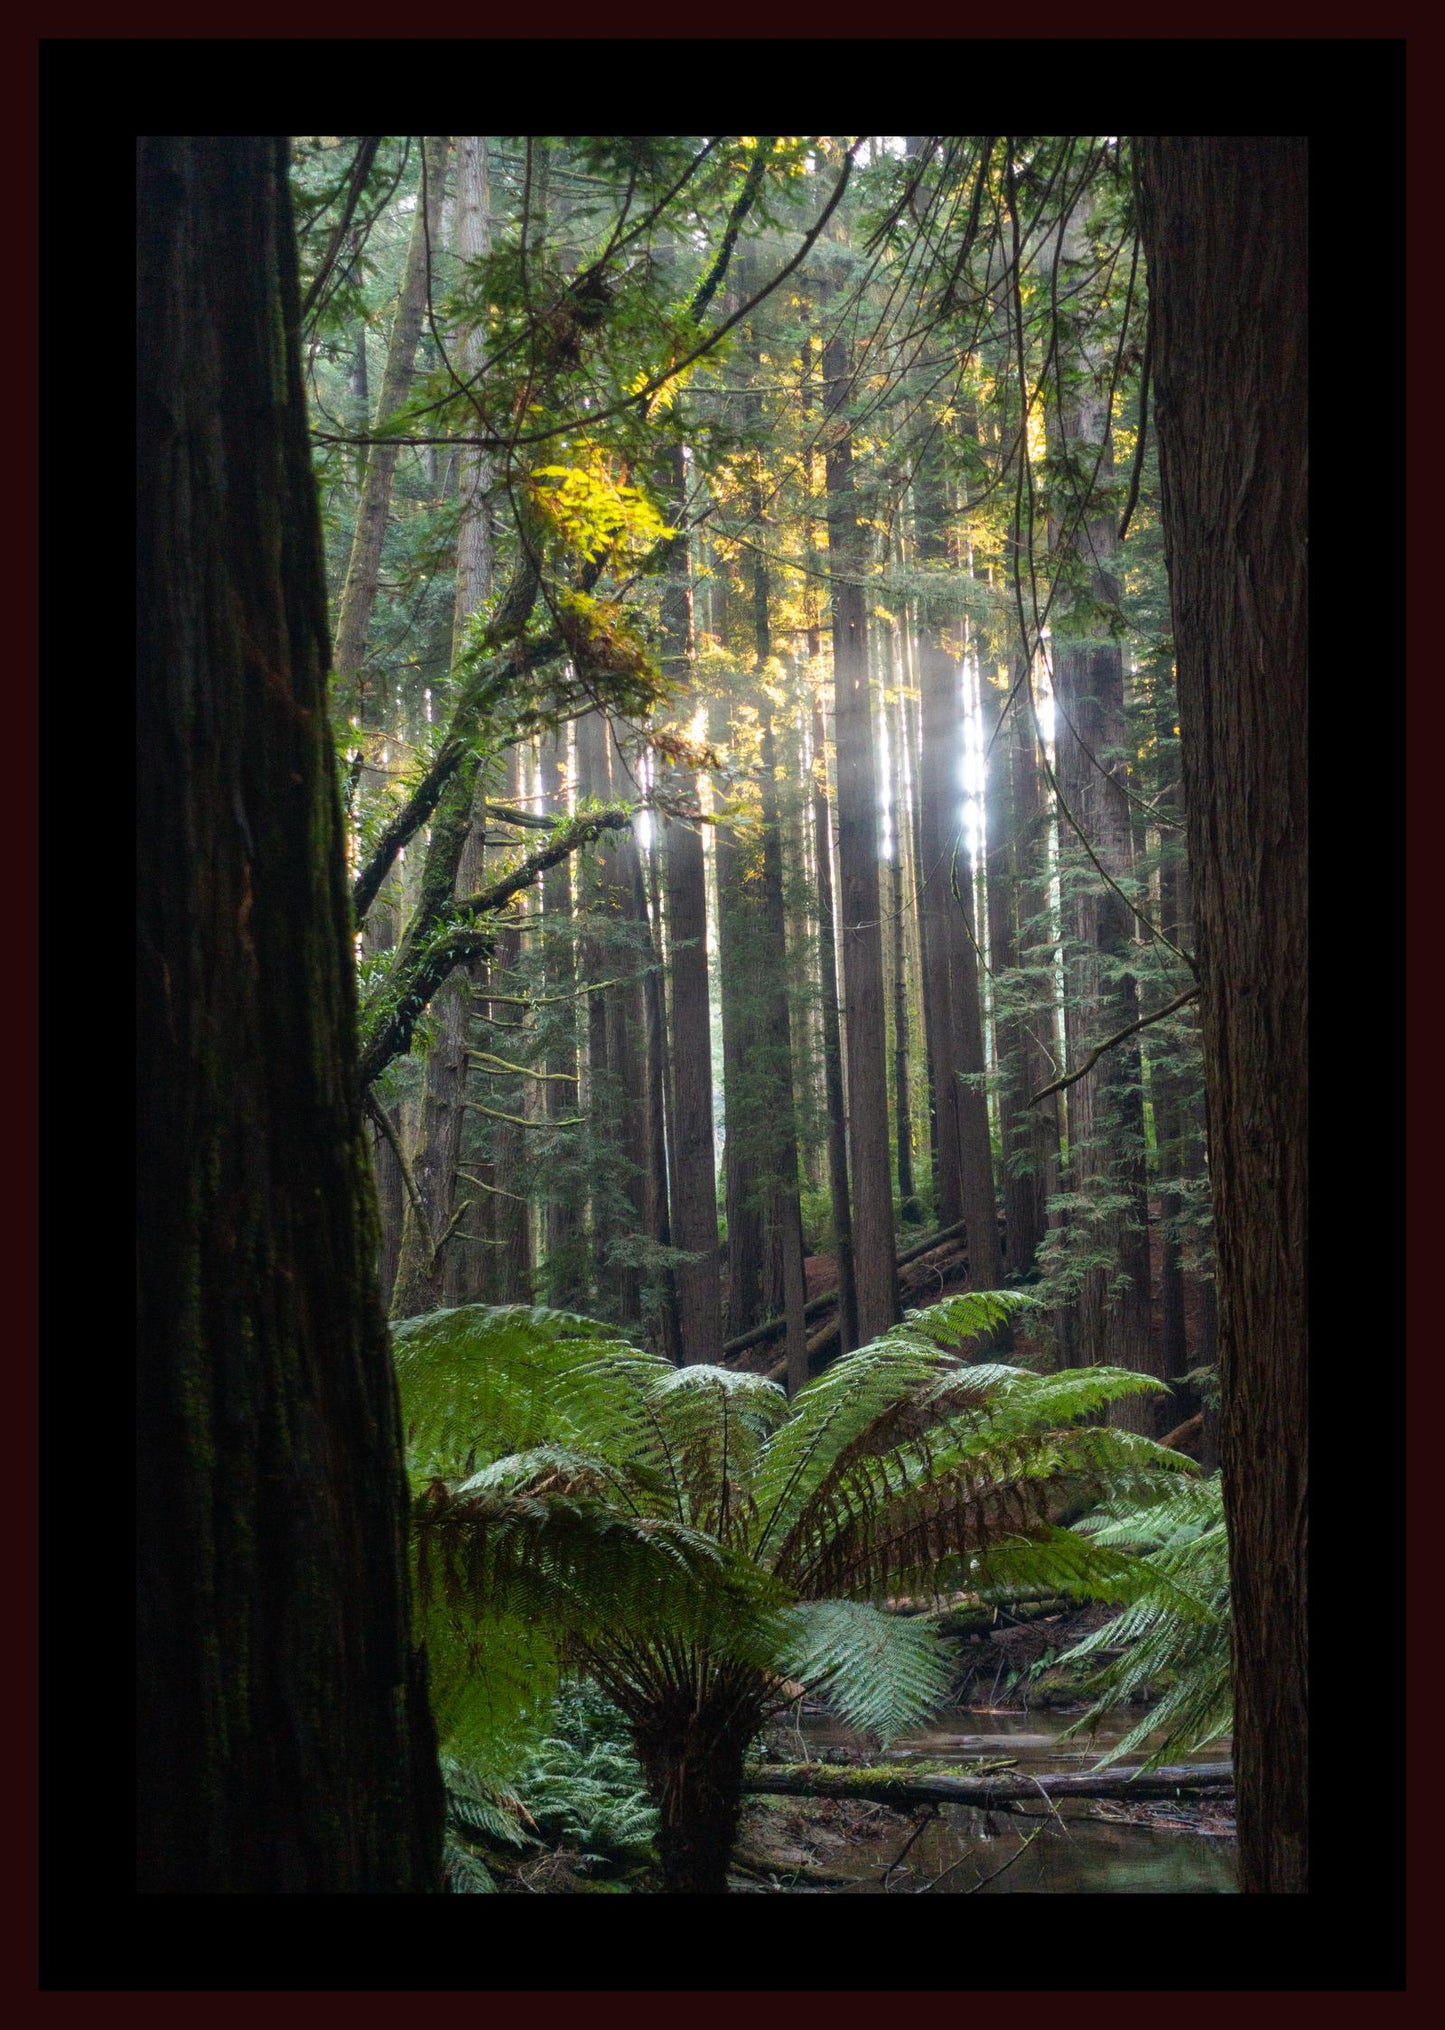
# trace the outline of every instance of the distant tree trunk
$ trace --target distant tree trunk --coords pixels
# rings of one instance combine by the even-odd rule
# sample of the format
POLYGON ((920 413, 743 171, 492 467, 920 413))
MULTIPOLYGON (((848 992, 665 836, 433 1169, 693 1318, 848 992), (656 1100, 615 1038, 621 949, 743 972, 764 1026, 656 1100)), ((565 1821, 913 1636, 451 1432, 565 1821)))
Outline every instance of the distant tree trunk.
MULTIPOLYGON (((857 1293, 854 1266, 839 995, 834 833, 827 784, 827 744, 822 706, 815 688, 811 726, 813 764, 812 827, 818 906, 819 1003, 823 1083, 828 1130, 828 1175, 838 1279, 840 1345, 845 1351, 859 1345, 857 1293)), ((816 406, 815 375, 823 366, 823 342, 809 333, 804 335, 801 395, 805 431, 811 436, 810 414, 816 406)), ((810 577, 804 583, 810 668, 817 668, 821 657, 820 601, 817 580, 810 577)), ((816 548, 815 481, 817 458, 810 453, 807 460, 807 504, 805 536, 812 569, 821 569, 822 559, 816 548)))
POLYGON ((835 710, 838 765, 839 865, 847 1053, 848 1125, 858 1332, 865 1343, 886 1330, 898 1317, 891 1188, 878 860, 878 802, 874 761, 859 522, 853 481, 851 432, 845 409, 853 377, 848 342, 840 333, 829 341, 824 354, 829 546, 833 622, 835 710))
MULTIPOLYGON (((721 1360, 722 1330, 708 962, 705 857, 699 828, 671 817, 665 825, 669 976, 671 987, 671 1238, 675 1247, 694 1259, 679 1261, 674 1274, 679 1359, 686 1364, 716 1364, 721 1360)), ((684 697, 691 684, 694 636, 689 546, 685 534, 674 543, 662 599, 663 674, 684 697)), ((685 468, 681 446, 676 448, 669 475, 672 519, 681 520, 685 493, 685 468)), ((696 795, 697 776, 683 779, 696 795)))
POLYGON ((695 827, 671 818, 667 827, 668 910, 673 1029, 673 1245, 697 1258, 677 1265, 676 1278, 681 1354, 685 1363, 718 1363, 722 1344, 706 924, 705 871, 702 841, 695 827))
MULTIPOLYGON (((526 1128, 522 1127, 523 1086, 519 1077, 482 1081, 485 1105, 488 1093, 496 1112, 513 1116, 505 1120, 486 1120, 491 1142, 493 1195, 491 1231, 495 1244, 492 1254, 492 1282, 497 1303, 530 1303, 533 1297, 530 1211, 526 1198, 526 1128)), ((522 932, 511 927, 500 931, 488 969, 489 982, 502 994, 515 996, 521 991, 516 972, 522 945, 522 932)), ((508 1000, 490 1003, 484 1028, 488 1047, 514 1062, 517 1054, 507 1046, 518 1024, 516 1007, 508 1000)), ((515 806, 520 796, 519 749, 515 744, 508 750, 501 790, 507 806, 515 806)), ((523 909, 528 899, 518 898, 523 909)))
POLYGON ((1203 981, 1202 1016, 1218 1271, 1223 1473, 1229 1531, 1235 1653, 1235 1759, 1243 1891, 1300 1893, 1308 1887, 1307 1516, 1308 806, 1307 563, 1307 144, 1302 139, 1149 137, 1137 143, 1150 285, 1163 521, 1174 617, 1185 799, 1203 981))
POLYGON ((1054 1101, 1028 1105, 1030 1095, 1057 1075, 1034 1041, 1035 1015, 1019 977, 1023 948, 1021 918, 1026 921, 1031 902, 1032 862, 1038 851, 1038 778, 1027 698, 1017 665, 1006 676, 1014 700, 1001 728, 995 715, 1005 708, 1007 694, 985 685, 986 736, 998 729, 989 774, 988 831, 988 893, 991 963, 999 997, 1008 994, 1008 1006, 995 1005, 995 1045, 999 1071, 999 1102, 1008 1271, 1013 1277, 1029 1273, 1046 1229, 1045 1196, 1057 1187, 1057 1127, 1054 1101))
POLYGON ((918 1224, 924 1216, 915 1192, 909 1066, 909 1014, 907 980, 905 899, 910 886, 906 879, 906 839, 910 818, 907 804, 904 762, 902 672, 900 655, 894 704, 890 715, 892 776, 891 795, 893 818, 892 852, 889 865, 889 902, 891 921, 893 1017, 893 1076, 897 1174, 901 1216, 908 1223, 918 1224))
POLYGON ((320 528, 306 438, 295 248, 282 139, 144 137, 138 145, 138 935, 137 1886, 146 1893, 376 1893, 439 1888, 442 1803, 422 1656, 412 1647, 400 1414, 375 1274, 376 1213, 357 1077, 352 929, 325 685, 329 652, 320 528))
MULTIPOLYGON (((664 1260, 673 1245, 668 1168, 669 1061, 663 980, 664 956, 656 835, 646 857, 637 847, 634 908, 647 934, 646 967, 641 982, 644 1020, 646 1156, 644 1178, 644 1229, 664 1260)), ((659 1349, 676 1364, 679 1358, 679 1325, 674 1271, 668 1264, 656 1270, 653 1330, 659 1349)))
MULTIPOLYGON (((758 686, 756 701, 759 715, 763 893, 767 951, 763 1067, 769 1083, 766 1103, 769 1241, 780 1265, 779 1290, 768 1293, 771 1306, 780 1298, 786 1325, 787 1388, 791 1397, 809 1380, 804 1309, 806 1302, 789 994, 778 769, 771 703, 763 686, 772 651, 767 563, 760 551, 753 556, 754 641, 758 686)), ((761 520, 762 501, 759 491, 753 501, 754 514, 761 520)))
MULTIPOLYGON (((768 1224, 763 1183, 767 1080, 762 1062, 768 959, 762 857, 755 840, 740 840, 729 825, 715 832, 721 1029, 723 1047, 724 1183, 727 1224, 727 1338, 735 1337, 780 1311, 778 1280, 771 1276, 768 1224)), ((726 737, 725 707, 717 706, 713 722, 713 740, 722 745, 726 737)))
POLYGON ((826 753, 823 714, 815 703, 812 725, 815 765, 813 813, 819 912, 819 967, 824 1079, 827 1106, 829 1184, 838 1275, 841 1346, 845 1351, 860 1345, 847 1152, 847 1133, 838 994, 838 962, 833 871, 834 843, 826 780, 826 753))
MULTIPOLYGON (((351 554, 338 610, 333 683, 344 710, 349 710, 355 698, 375 601, 399 444, 377 443, 370 448, 357 514, 351 554)), ((427 204, 418 199, 378 400, 377 422, 384 422, 404 403, 411 384, 428 289, 427 242, 437 251, 448 146, 447 137, 430 137, 424 144, 427 184, 427 204)))
MULTIPOLYGON (((959 778, 964 718, 959 666, 946 642, 942 619, 932 610, 922 617, 919 655, 921 704, 920 811, 920 914, 925 980, 924 1004, 934 1079, 936 1211, 940 1226, 966 1221, 972 1287, 997 1288, 1001 1277, 987 1100, 978 1080, 985 1070, 982 1014, 973 920, 973 880, 961 832, 962 795, 959 778)), ((930 459, 919 470, 919 549, 921 558, 942 564, 950 557, 945 531, 946 490, 930 459)))
MULTIPOLYGON (((542 1218, 547 1301, 558 1309, 585 1308, 586 1288, 582 1249, 580 1182, 572 1165, 565 1173, 549 1160, 549 1184, 542 1218)), ((570 997, 576 988, 576 956, 573 945, 572 864, 568 858, 543 876, 542 901, 545 936, 545 994, 570 997)), ((544 1116, 552 1122, 578 1113, 577 1003, 569 998, 546 1008, 548 1043, 545 1058, 544 1116)), ((566 727, 543 734, 539 753, 543 809, 552 817, 565 814, 567 803, 563 780, 567 763, 566 727)), ((554 1151, 559 1129, 547 1130, 547 1151, 554 1151)))
MULTIPOLYGON (((390 1314, 398 1319, 441 1309, 447 1298, 447 1252, 460 1219, 456 1207, 468 1081, 473 982, 479 967, 456 972, 438 991, 430 1007, 437 1033, 426 1055, 420 1115, 410 1161, 420 1203, 407 1199, 390 1314)), ((483 491, 484 477, 475 453, 464 449, 452 633, 453 667, 466 643, 468 623, 492 589, 492 550, 483 491)), ((427 861, 447 858, 433 849, 457 827, 467 842, 458 849, 452 883, 462 878, 464 894, 481 871, 482 856, 476 845, 476 830, 484 823, 485 801, 475 790, 472 770, 456 776, 438 807, 427 861)), ((485 147, 475 136, 459 143, 457 196, 454 213, 455 251, 461 260, 473 258, 487 245, 485 147)), ((474 330, 463 333, 459 351, 462 368, 473 368, 480 358, 480 335, 474 330)), ((497 962, 504 962, 499 938, 497 962)))
MULTIPOLYGON (((1061 603, 1054 627, 1056 780, 1068 811, 1060 810, 1061 842, 1074 868, 1072 905, 1064 903, 1075 952, 1067 1006, 1070 1069, 1095 1045, 1137 1020, 1140 1010, 1133 955, 1136 921, 1124 897, 1133 881, 1133 842, 1127 787, 1124 669, 1119 640, 1096 616, 1117 609, 1121 587, 1111 567, 1117 540, 1112 510, 1079 495, 1069 527, 1057 531, 1061 556, 1078 571, 1073 597, 1061 603), (1075 823, 1088 841, 1089 855, 1073 833, 1075 823)), ((1095 1263, 1084 1270, 1078 1306, 1078 1358, 1082 1364, 1108 1363, 1159 1376, 1162 1364, 1152 1329, 1142 1073, 1138 1037, 1131 1037, 1067 1090, 1071 1189, 1101 1204, 1083 1217, 1083 1240, 1095 1263)), ((1056 421, 1068 457, 1088 473, 1096 463, 1105 478, 1112 472, 1111 421, 1096 382, 1097 359, 1088 353, 1081 362, 1081 391, 1056 421)), ((1109 1420, 1152 1436, 1169 1429, 1169 1399, 1135 1396, 1110 1406, 1109 1420)), ((1074 247, 1077 224, 1065 228, 1066 247, 1074 247)))

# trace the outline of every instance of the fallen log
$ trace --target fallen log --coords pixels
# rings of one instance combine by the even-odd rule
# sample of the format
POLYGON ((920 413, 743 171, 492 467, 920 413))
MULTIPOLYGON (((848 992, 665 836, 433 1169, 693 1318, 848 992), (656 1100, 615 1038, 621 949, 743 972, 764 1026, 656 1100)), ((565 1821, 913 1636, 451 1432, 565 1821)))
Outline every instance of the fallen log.
POLYGON ((983 1809, 1017 1809, 1030 1802, 1068 1798, 1163 1799, 1182 1795, 1215 1796, 1233 1793, 1234 1777, 1231 1762, 1164 1766, 1145 1772, 1139 1764, 1077 1774, 971 1776, 944 1772, 917 1772, 898 1766, 852 1768, 811 1763, 756 1767, 745 1772, 742 1789, 747 1793, 867 1800, 897 1807, 923 1803, 965 1804, 983 1809))
MULTIPOLYGON (((786 1328, 786 1317, 777 1316, 724 1343, 722 1351, 725 1358, 730 1358, 783 1333, 786 1328)), ((896 1268, 901 1269, 964 1233, 964 1222, 958 1222, 925 1238, 899 1253, 894 1260, 896 1268)), ((807 1302, 804 1308, 804 1320, 809 1321, 819 1317, 839 1301, 837 1288, 820 1294, 807 1302)))

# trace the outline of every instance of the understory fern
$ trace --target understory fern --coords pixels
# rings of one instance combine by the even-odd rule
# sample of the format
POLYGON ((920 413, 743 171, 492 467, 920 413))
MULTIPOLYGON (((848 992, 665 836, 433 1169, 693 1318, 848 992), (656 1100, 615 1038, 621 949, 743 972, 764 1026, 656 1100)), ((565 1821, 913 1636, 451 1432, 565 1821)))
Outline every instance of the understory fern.
POLYGON ((1146 1377, 1102 1366, 1047 1375, 968 1357, 969 1348, 1029 1301, 1014 1291, 957 1296, 908 1317, 871 1344, 845 1356, 791 1400, 763 1377, 712 1366, 676 1367, 583 1317, 533 1308, 470 1306, 403 1323, 394 1333, 415 1487, 413 1538, 443 1734, 473 1746, 540 1711, 564 1672, 584 1662, 618 1699, 637 1694, 638 1656, 686 1650, 753 1674, 761 1706, 780 1709, 789 1683, 812 1684, 869 1730, 887 1738, 931 1712, 949 1689, 940 1647, 927 1624, 896 1624, 877 1609, 896 1590, 1032 1585, 1084 1597, 1130 1602, 1142 1582, 1137 1563, 1099 1532, 1081 1537, 1057 1526, 1087 1498, 1133 1502, 1191 1468, 1183 1457, 1134 1434, 1085 1421, 1121 1396, 1159 1386, 1146 1377))
POLYGON ((1121 1613, 1055 1659, 1070 1664, 1121 1646, 1124 1653, 1108 1662, 1086 1682, 1094 1704, 1067 1732, 1092 1730, 1104 1716, 1164 1685, 1149 1713, 1100 1759, 1100 1768, 1136 1751, 1156 1732, 1161 1736, 1147 1755, 1146 1768, 1198 1750, 1227 1733, 1232 1723, 1228 1546, 1219 1476, 1181 1480, 1149 1499, 1108 1502, 1074 1526, 1095 1546, 1138 1554, 1137 1563, 1148 1575, 1121 1613))

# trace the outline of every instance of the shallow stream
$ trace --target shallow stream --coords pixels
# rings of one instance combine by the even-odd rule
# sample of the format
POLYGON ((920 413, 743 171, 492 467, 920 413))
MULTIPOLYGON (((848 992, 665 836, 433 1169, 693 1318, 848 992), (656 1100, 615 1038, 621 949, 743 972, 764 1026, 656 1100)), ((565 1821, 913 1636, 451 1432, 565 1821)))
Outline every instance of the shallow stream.
MULTIPOLYGON (((817 1857, 831 1872, 853 1878, 830 1893, 1234 1893, 1236 1846, 1231 1822, 1217 1803, 1150 1806, 1147 1815, 1176 1826, 1124 1822, 1095 1815, 1125 1809, 1117 1802, 1073 1799, 1050 1808, 1040 1796, 1036 1812, 987 1814, 965 1806, 942 1806, 903 1853, 907 1833, 890 1817, 886 1835, 830 1845, 817 1857)), ((1019 1774, 1085 1771, 1133 1725, 1127 1718, 1088 1737, 1058 1740, 1071 1716, 1036 1710, 1030 1712, 963 1710, 943 1723, 897 1741, 887 1760, 902 1763, 914 1758, 969 1765, 983 1758, 1014 1757, 1019 1774)), ((785 1752, 794 1740, 800 1760, 833 1746, 869 1751, 868 1741, 827 1717, 805 1717, 777 1743, 785 1752)), ((1194 1760, 1226 1760, 1231 1744, 1223 1738, 1194 1760)))

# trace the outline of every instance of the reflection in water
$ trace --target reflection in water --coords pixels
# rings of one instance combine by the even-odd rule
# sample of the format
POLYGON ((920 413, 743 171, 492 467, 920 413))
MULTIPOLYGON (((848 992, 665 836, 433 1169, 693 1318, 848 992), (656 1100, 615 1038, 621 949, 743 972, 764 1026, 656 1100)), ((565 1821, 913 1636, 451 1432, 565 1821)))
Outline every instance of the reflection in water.
MULTIPOLYGON (((1052 1810, 1041 1795, 1035 1817, 947 1805, 916 1837, 885 1882, 885 1872, 904 1849, 896 1827, 883 1839, 828 1852, 828 1866, 858 1879, 837 1893, 1235 1893, 1237 1844, 1230 1838, 1111 1822, 1091 1815, 1089 1802, 1074 1799, 1052 1810)), ((1056 1740, 1069 1719, 1045 1712, 958 1714, 948 1724, 902 1738, 890 1752, 890 1761, 920 1757, 966 1764, 982 1758, 1013 1757, 1022 1773, 1042 1774, 1087 1768, 1133 1724, 1128 1717, 1090 1737, 1056 1740)), ((830 1719, 804 1719, 797 1730, 800 1752, 810 1755, 827 1746, 868 1747, 866 1741, 830 1719)), ((1229 1756, 1228 1740, 1210 1745, 1210 1760, 1229 1756)))

